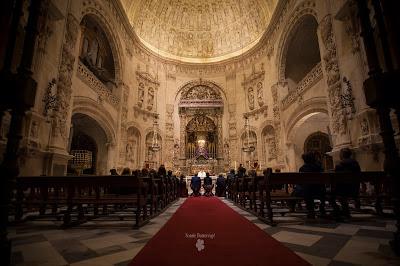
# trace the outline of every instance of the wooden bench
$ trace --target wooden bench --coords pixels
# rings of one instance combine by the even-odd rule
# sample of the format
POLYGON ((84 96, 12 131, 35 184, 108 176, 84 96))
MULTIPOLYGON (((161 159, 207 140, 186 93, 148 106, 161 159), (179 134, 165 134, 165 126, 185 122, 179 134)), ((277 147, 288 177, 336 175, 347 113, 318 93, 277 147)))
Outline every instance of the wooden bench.
MULTIPOLYGON (((374 195, 370 196, 375 200, 375 209, 377 214, 380 215, 383 213, 382 208, 382 199, 389 196, 382 193, 382 186, 390 181, 384 172, 380 171, 354 173, 334 172, 312 173, 284 172, 274 173, 271 169, 267 169, 264 173, 264 178, 258 182, 259 189, 258 193, 259 207, 259 215, 265 219, 264 208, 267 210, 267 223, 274 224, 272 206, 272 201, 302 199, 301 197, 292 197, 289 193, 285 194, 275 195, 271 192, 274 185, 284 185, 293 184, 291 185, 318 184, 325 185, 331 187, 332 191, 335 191, 336 184, 351 184, 365 182, 370 182, 375 188, 374 195)), ((331 197, 331 200, 336 200, 335 195, 331 193, 328 197, 331 197)))
MULTIPOLYGON (((130 207, 133 210, 134 226, 138 227, 147 222, 149 218, 147 209, 148 197, 152 198, 150 193, 148 195, 149 185, 145 183, 141 177, 133 176, 38 176, 34 177, 18 177, 16 183, 15 197, 12 202, 15 212, 15 221, 21 221, 25 213, 39 211, 39 217, 52 216, 59 218, 61 215, 65 226, 73 224, 72 217, 73 213, 77 212, 77 219, 76 223, 84 222, 86 214, 84 210, 86 204, 86 210, 91 209, 92 218, 96 218, 104 215, 109 215, 104 210, 109 205, 130 207), (98 210, 102 205, 103 213, 98 210), (119 189, 123 187, 123 194, 119 189)), ((35 218, 35 215, 30 215, 26 218, 35 218)))

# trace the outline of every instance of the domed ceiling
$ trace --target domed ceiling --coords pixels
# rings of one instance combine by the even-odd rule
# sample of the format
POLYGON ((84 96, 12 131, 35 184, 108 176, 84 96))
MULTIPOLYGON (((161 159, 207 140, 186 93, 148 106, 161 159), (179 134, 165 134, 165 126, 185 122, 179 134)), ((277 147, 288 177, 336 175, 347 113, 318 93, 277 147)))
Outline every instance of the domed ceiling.
POLYGON ((259 40, 266 29, 276 5, 277 0, 121 0, 130 22, 142 43, 154 52, 166 57, 183 61, 196 63, 209 62, 215 62, 235 56, 253 47, 259 40))

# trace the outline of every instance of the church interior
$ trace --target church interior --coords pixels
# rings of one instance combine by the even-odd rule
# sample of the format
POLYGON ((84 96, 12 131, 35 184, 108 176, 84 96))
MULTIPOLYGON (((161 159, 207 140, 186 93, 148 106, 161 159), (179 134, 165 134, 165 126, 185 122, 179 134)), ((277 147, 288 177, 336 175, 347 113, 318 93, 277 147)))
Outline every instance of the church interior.
POLYGON ((367 265, 400 265, 400 103, 400 33, 399 2, 389 0, 7 0, 1 1, 0 82, 0 189, 0 249, 2 265, 367 265))

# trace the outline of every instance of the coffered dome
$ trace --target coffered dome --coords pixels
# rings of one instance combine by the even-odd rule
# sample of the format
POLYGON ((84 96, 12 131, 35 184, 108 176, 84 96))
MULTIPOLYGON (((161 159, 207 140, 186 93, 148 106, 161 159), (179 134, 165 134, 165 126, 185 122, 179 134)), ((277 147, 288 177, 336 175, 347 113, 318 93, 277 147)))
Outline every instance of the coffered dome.
POLYGON ((257 43, 266 29, 276 5, 277 0, 121 0, 123 6, 134 30, 144 45, 156 53, 169 58, 190 62, 214 62, 227 59, 251 48, 257 43))

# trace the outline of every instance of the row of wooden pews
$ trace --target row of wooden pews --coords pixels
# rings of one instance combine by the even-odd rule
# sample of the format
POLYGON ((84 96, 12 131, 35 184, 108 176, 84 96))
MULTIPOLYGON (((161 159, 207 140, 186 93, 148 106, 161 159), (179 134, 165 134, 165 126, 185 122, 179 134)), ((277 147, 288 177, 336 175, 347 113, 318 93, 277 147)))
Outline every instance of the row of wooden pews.
POLYGON ((360 192, 359 197, 350 199, 356 201, 357 205, 361 203, 372 204, 374 207, 376 215, 385 215, 383 208, 383 204, 391 204, 390 200, 391 198, 390 184, 391 180, 385 173, 381 171, 354 173, 338 173, 334 172, 312 173, 286 172, 274 172, 269 168, 264 171, 262 176, 252 173, 248 176, 237 177, 228 183, 227 192, 227 197, 240 207, 254 214, 264 221, 271 225, 275 225, 274 218, 274 213, 281 212, 280 214, 285 215, 279 210, 275 210, 275 208, 285 206, 288 213, 288 206, 290 201, 303 201, 304 197, 292 196, 288 188, 293 185, 317 184, 324 185, 329 188, 325 197, 328 202, 334 202, 340 198, 334 194, 335 188, 337 184, 369 183, 374 188, 372 193, 364 193, 360 192))
POLYGON ((140 227, 162 211, 179 197, 178 180, 174 177, 160 177, 153 173, 145 176, 138 175, 126 176, 26 176, 17 178, 11 204, 11 211, 13 215, 15 224, 29 219, 46 219, 53 218, 63 221, 63 226, 70 226, 83 223, 87 221, 104 217, 115 218, 120 220, 133 218, 133 227, 140 227))

